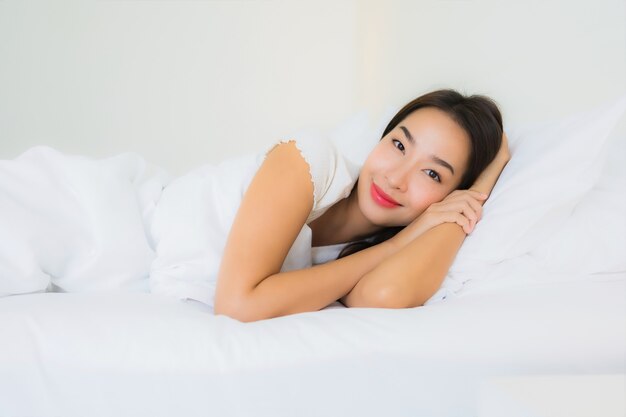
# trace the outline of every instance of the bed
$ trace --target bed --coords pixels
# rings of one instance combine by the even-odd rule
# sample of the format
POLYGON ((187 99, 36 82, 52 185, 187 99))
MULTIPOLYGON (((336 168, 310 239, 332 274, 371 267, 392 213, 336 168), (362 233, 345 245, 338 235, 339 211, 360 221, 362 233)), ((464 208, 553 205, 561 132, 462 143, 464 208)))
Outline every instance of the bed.
MULTIPOLYGON (((144 266, 153 254, 142 232, 158 199, 159 184, 170 180, 161 170, 149 168, 136 154, 97 161, 76 157, 72 166, 82 174, 71 190, 82 190, 81 213, 101 231, 96 240, 85 239, 82 230, 68 232, 58 218, 73 207, 53 206, 56 222, 29 224, 28 233, 19 233, 15 222, 30 220, 17 215, 40 205, 30 192, 21 193, 15 183, 33 181, 52 187, 63 183, 61 173, 50 170, 36 179, 20 162, 43 166, 55 152, 43 147, 15 161, 2 161, 0 229, 6 232, 0 243, 0 415, 4 417, 180 415, 255 416, 387 415, 402 416, 488 416, 498 398, 484 390, 493 378, 550 375, 567 376, 608 375, 617 377, 618 389, 626 374, 626 236, 623 158, 626 136, 611 137, 612 128, 623 118, 626 96, 605 105, 539 126, 525 126, 509 133, 512 157, 485 207, 483 222, 465 242, 441 288, 424 306, 407 309, 346 308, 337 302, 322 310, 248 323, 213 313, 211 306, 191 300, 184 301, 149 292, 144 266), (59 263, 61 241, 81 255, 59 263), (114 211, 101 209, 104 200, 119 202, 114 211), (86 244, 98 246, 99 252, 85 249, 86 244), (102 190, 118 194, 108 200, 102 190), (124 177, 121 187, 109 186, 124 177)), ((369 129, 359 115, 331 133, 349 143, 369 129)), ((623 391, 610 411, 623 415, 623 391)), ((591 402, 601 389, 587 391, 591 402)))
POLYGON ((402 310, 328 307, 323 310, 244 324, 224 316, 211 316, 202 305, 182 303, 159 295, 136 293, 82 294, 66 293, 36 294, 6 297, 0 301, 0 312, 3 343, 1 359, 0 402, 3 416, 173 416, 277 416, 381 416, 464 416, 477 415, 480 384, 495 376, 609 374, 624 372, 626 347, 625 280, 544 285, 461 298, 427 307, 402 310))

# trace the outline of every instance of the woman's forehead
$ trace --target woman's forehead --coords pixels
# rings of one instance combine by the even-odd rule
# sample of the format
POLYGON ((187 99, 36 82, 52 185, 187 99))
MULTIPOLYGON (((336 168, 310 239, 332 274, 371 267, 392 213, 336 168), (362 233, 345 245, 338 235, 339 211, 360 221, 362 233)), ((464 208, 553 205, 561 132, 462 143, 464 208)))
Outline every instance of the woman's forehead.
POLYGON ((454 151, 457 150, 467 154, 470 148, 470 138, 467 132, 449 115, 443 111, 438 109, 429 107, 420 109, 411 113, 396 125, 394 130, 398 131, 402 138, 408 140, 412 145, 433 147, 440 148, 450 148, 454 151))

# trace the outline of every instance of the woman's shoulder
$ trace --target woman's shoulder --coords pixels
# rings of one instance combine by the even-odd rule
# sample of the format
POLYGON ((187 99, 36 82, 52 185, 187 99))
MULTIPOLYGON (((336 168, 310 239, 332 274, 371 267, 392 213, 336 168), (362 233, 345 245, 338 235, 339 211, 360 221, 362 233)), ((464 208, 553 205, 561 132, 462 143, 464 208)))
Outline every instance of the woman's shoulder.
POLYGON ((313 185, 314 203, 311 215, 307 218, 308 223, 321 215, 328 208, 341 199, 348 196, 358 177, 360 167, 345 155, 331 138, 321 132, 313 130, 301 130, 283 139, 278 140, 270 144, 259 157, 263 159, 269 151, 279 144, 290 142, 294 143, 309 168, 309 172, 313 185))

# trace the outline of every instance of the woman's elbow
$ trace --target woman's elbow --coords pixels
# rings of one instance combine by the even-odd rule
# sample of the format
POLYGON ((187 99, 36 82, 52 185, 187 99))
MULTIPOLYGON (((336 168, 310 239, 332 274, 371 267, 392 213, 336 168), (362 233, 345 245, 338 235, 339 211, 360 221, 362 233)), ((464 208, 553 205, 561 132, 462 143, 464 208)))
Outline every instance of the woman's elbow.
POLYGON ((373 290, 370 298, 373 307, 396 309, 416 307, 424 304, 415 298, 411 299, 405 289, 394 286, 383 286, 383 287, 373 290))
POLYGON ((263 319, 253 315, 246 311, 241 309, 222 309, 214 308, 214 315, 223 315, 231 318, 243 323, 247 323, 257 321, 263 319))
POLYGON ((216 297, 214 305, 214 315, 224 315, 241 322, 253 322, 262 319, 252 311, 248 302, 241 297, 228 297, 228 299, 220 298, 216 297))
POLYGON ((347 306, 350 307, 388 308, 393 309, 407 308, 419 306, 423 304, 414 300, 410 300, 407 296, 406 290, 393 285, 382 285, 370 286, 365 288, 361 288, 358 294, 347 300, 352 302, 347 306))

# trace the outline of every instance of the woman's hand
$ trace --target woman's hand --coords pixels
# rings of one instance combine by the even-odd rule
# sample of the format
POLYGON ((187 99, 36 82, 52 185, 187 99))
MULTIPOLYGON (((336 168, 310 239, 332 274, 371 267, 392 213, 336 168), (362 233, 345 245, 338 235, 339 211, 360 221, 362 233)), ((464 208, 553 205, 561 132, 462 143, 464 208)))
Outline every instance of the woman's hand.
POLYGON ((455 223, 461 226, 466 234, 471 233, 482 216, 482 204, 488 196, 476 190, 455 190, 439 202, 431 204, 423 213, 407 226, 389 240, 400 249, 428 230, 442 223, 455 223))
POLYGON ((470 234, 482 216, 482 206, 488 197, 500 174, 511 157, 507 135, 503 133, 501 146, 495 158, 480 175, 469 190, 456 190, 452 192, 441 201, 430 205, 420 216, 389 240, 397 249, 401 249, 426 231, 440 224, 448 222, 460 225, 466 234, 470 234))

